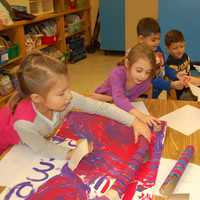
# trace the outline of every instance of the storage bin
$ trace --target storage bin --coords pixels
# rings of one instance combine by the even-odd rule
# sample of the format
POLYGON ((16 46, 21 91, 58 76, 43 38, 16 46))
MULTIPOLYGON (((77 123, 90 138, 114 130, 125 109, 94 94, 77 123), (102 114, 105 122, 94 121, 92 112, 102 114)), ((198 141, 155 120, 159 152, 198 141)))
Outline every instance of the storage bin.
POLYGON ((81 31, 83 28, 83 21, 79 21, 77 22, 69 23, 68 26, 67 31, 71 34, 81 31))
POLYGON ((58 40, 58 36, 54 35, 56 36, 44 36, 40 39, 42 39, 42 44, 45 45, 50 45, 55 44, 58 40))
POLYGON ((71 34, 78 32, 82 30, 84 26, 82 25, 84 25, 84 21, 81 19, 79 15, 72 14, 65 17, 65 24, 67 28, 67 31, 71 34))
POLYGON ((79 49, 84 47, 84 38, 80 37, 73 37, 71 38, 70 38, 68 42, 69 44, 69 48, 73 50, 75 49, 79 49))
POLYGON ((0 64, 5 64, 9 59, 8 53, 8 49, 4 49, 6 50, 0 50, 0 64))
POLYGON ((77 5, 77 0, 68 0, 69 9, 76 9, 77 5))
POLYGON ((19 45, 18 44, 14 44, 9 48, 8 49, 8 56, 9 60, 15 58, 19 56, 19 45))
POLYGON ((31 13, 35 15, 38 15, 46 13, 54 12, 54 0, 7 0, 10 5, 19 6, 19 5, 22 6, 26 7, 27 11, 27 12, 31 13))
POLYGON ((54 12, 54 1, 52 0, 29 0, 29 5, 30 13, 34 14, 35 15, 40 15, 42 14, 54 12))
POLYGON ((86 3, 86 1, 84 0, 77 0, 77 8, 80 9, 85 7, 86 3))

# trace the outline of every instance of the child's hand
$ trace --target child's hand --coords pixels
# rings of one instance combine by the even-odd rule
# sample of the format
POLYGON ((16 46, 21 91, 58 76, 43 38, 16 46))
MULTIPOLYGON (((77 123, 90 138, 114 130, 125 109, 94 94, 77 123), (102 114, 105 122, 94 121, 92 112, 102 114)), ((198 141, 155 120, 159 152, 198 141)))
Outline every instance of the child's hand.
POLYGON ((151 127, 155 126, 160 125, 160 121, 156 118, 150 115, 147 115, 142 113, 142 120, 141 121, 151 127))
POLYGON ((93 150, 93 143, 89 142, 85 139, 79 139, 77 142, 77 147, 74 149, 70 150, 66 156, 66 158, 68 161, 68 167, 72 170, 73 170, 77 167, 79 163, 85 155, 86 156, 89 152, 90 154, 93 150))
POLYGON ((178 90, 182 90, 184 88, 184 84, 180 81, 172 81, 171 84, 171 88, 178 90))
POLYGON ((191 76, 185 76, 181 79, 183 80, 181 81, 185 87, 189 87, 189 84, 191 80, 191 76))
POLYGON ((182 81, 184 77, 188 75, 189 74, 184 71, 181 71, 177 73, 177 78, 181 81, 182 81))
POLYGON ((134 109, 131 110, 131 114, 132 114, 141 121, 151 127, 160 124, 160 121, 156 118, 150 115, 145 114, 141 112, 134 108, 134 109))
POLYGON ((134 121, 133 125, 132 125, 134 130, 135 138, 135 143, 139 142, 138 141, 138 136, 140 135, 144 136, 150 143, 150 138, 151 132, 149 127, 144 123, 136 118, 134 121))

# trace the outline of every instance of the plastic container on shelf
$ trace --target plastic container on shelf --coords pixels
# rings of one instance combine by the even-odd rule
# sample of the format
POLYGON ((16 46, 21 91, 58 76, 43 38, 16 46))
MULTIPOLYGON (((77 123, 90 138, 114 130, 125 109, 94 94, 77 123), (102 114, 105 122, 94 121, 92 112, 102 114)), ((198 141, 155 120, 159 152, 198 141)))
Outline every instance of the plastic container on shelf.
POLYGON ((83 37, 75 36, 77 37, 72 37, 68 40, 69 46, 70 49, 74 50, 75 49, 79 49, 84 47, 84 38, 83 37))
POLYGON ((84 26, 84 21, 82 20, 81 19, 78 15, 70 14, 72 15, 68 15, 65 19, 65 21, 67 25, 67 31, 71 34, 78 32, 82 30, 84 26))
POLYGON ((68 8, 71 9, 76 9, 77 7, 77 0, 68 0, 68 8))
POLYGON ((81 31, 83 28, 83 21, 76 21, 78 22, 74 22, 69 24, 68 25, 67 31, 71 34, 81 31))
POLYGON ((54 12, 54 0, 29 0, 29 7, 30 13, 35 15, 39 15, 47 13, 51 13, 54 12))
POLYGON ((55 44, 58 40, 58 36, 56 35, 52 35, 54 36, 44 36, 41 38, 43 46, 44 45, 50 45, 55 44))
POLYGON ((8 49, 3 49, 5 50, 0 50, 0 64, 4 64, 8 62, 9 58, 8 51, 8 49))
POLYGON ((19 56, 19 45, 18 44, 14 44, 9 48, 8 49, 8 56, 9 60, 12 59, 13 59, 19 56))
POLYGON ((84 0, 77 0, 77 8, 80 9, 85 7, 86 3, 86 1, 84 0))
POLYGON ((0 64, 4 64, 9 60, 8 53, 9 43, 8 42, 4 37, 0 36, 0 64))

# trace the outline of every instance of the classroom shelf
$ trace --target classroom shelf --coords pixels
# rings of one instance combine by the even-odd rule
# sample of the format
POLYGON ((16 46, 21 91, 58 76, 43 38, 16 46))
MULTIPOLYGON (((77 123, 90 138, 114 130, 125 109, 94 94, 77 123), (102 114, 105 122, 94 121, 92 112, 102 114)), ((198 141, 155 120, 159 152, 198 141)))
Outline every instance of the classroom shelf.
MULTIPOLYGON (((65 0, 54 0, 55 9, 55 12, 46 14, 38 15, 32 20, 25 20, 17 21, 10 25, 6 26, 4 26, 0 25, 0 35, 7 35, 11 40, 12 41, 19 44, 20 52, 20 56, 7 62, 7 63, 0 65, 0 67, 5 67, 9 69, 9 72, 15 64, 14 66, 19 65, 22 60, 27 53, 26 47, 25 42, 26 44, 25 33, 25 26, 37 23, 48 20, 52 20, 52 19, 56 22, 59 39, 55 44, 46 45, 42 45, 38 47, 34 48, 37 50, 41 50, 53 45, 56 45, 57 48, 63 52, 65 52, 69 51, 69 48, 67 43, 66 42, 66 38, 78 34, 83 34, 85 39, 85 45, 89 44, 91 40, 91 32, 90 11, 90 7, 89 0, 85 0, 85 4, 83 8, 81 8, 70 10, 66 8, 65 7, 65 0), (80 15, 85 24, 82 31, 77 32, 72 34, 66 33, 65 28, 66 24, 65 19, 66 16, 71 14, 75 14, 80 15)), ((9 95, 8 95, 4 97, 0 97, 0 103, 2 106, 2 102, 6 102, 6 100, 11 96, 9 95)), ((20 6, 20 0, 16 0, 15 3, 18 3, 20 6)))
POLYGON ((65 15, 72 14, 84 11, 90 10, 90 7, 87 7, 78 9, 68 10, 64 12, 65 15))
POLYGON ((54 18, 58 17, 62 17, 63 15, 67 15, 76 13, 84 11, 90 10, 90 7, 85 7, 87 8, 76 9, 72 10, 62 11, 58 13, 50 13, 36 16, 36 18, 32 20, 25 20, 17 21, 10 25, 5 26, 1 25, 0 26, 0 31, 9 30, 7 29, 12 29, 18 26, 24 26, 30 24, 36 23, 42 21, 43 21, 54 18))
POLYGON ((23 58, 21 57, 23 56, 19 56, 15 58, 10 60, 9 61, 5 63, 0 65, 0 67, 3 67, 11 64, 23 58))

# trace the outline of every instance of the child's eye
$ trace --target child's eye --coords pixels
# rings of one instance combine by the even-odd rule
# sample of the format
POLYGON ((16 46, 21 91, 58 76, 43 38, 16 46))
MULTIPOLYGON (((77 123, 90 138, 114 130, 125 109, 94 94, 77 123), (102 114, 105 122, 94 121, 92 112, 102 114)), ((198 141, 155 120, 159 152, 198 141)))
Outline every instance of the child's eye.
POLYGON ((151 74, 151 71, 147 71, 146 73, 147 75, 151 74))
POLYGON ((60 94, 57 95, 59 96, 64 96, 64 93, 60 93, 60 94))

